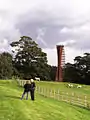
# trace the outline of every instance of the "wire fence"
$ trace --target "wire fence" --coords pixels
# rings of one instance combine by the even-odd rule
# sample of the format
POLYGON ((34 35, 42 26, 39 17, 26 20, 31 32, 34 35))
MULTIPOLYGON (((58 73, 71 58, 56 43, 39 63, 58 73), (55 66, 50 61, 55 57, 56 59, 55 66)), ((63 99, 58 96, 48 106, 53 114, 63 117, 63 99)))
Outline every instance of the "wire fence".
MULTIPOLYGON (((71 93, 59 90, 58 88, 58 90, 50 88, 40 87, 41 86, 36 86, 36 92, 39 94, 45 96, 43 97, 47 97, 55 99, 61 101, 65 101, 65 102, 80 106, 90 109, 90 98, 88 97, 86 96, 88 95, 79 95, 73 92, 71 93)), ((19 85, 22 86, 27 82, 24 80, 18 80, 19 85)))

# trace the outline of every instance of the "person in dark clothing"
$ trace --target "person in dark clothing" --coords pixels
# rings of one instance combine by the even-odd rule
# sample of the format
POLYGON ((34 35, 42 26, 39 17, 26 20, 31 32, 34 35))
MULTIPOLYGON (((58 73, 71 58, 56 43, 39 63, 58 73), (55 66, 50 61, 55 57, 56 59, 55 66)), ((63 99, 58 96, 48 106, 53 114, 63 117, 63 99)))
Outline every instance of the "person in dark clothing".
POLYGON ((24 86, 24 91, 22 95, 21 100, 23 99, 25 94, 27 94, 26 97, 26 101, 28 98, 28 93, 30 92, 31 84, 30 86, 29 81, 26 81, 26 84, 24 86))
POLYGON ((32 100, 34 101, 35 97, 34 98, 35 86, 36 88, 35 83, 33 79, 29 80, 31 81, 30 87, 31 85, 30 89, 31 99, 32 100))

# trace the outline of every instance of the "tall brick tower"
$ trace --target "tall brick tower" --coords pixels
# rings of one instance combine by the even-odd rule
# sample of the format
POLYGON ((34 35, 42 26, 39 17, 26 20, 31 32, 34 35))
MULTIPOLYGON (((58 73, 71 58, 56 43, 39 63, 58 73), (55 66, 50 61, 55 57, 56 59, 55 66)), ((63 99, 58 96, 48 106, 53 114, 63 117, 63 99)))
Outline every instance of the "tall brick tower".
POLYGON ((62 82, 63 82, 63 68, 65 64, 65 59, 64 46, 62 45, 58 45, 56 46, 57 48, 57 64, 58 62, 57 67, 56 76, 55 81, 62 82))

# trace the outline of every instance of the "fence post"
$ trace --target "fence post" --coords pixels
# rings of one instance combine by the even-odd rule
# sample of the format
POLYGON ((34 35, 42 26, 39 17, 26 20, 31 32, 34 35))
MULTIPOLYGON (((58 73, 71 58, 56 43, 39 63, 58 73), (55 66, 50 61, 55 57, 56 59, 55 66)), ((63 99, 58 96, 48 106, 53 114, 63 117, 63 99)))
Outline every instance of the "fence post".
POLYGON ((38 86, 36 86, 36 91, 38 91, 38 86))
MULTIPOLYGON (((51 89, 45 88, 38 86, 37 85, 36 89, 38 93, 47 97, 51 97, 58 100, 62 99, 60 100, 68 102, 78 105, 78 104, 81 105, 83 104, 85 107, 90 107, 90 103, 87 101, 87 97, 86 94, 83 98, 83 102, 84 101, 82 104, 81 100, 81 96, 78 95, 77 97, 73 91, 70 95, 67 91, 66 94, 64 91, 60 91, 59 88, 56 92, 55 89, 51 89)), ((22 85, 24 81, 22 80, 23 81, 19 80, 19 84, 21 84, 22 85)))
POLYGON ((54 90, 54 100, 55 98, 55 88, 54 90))
POLYGON ((87 97, 86 95, 84 99, 85 103, 85 107, 87 107, 87 97))
POLYGON ((23 86, 22 83, 22 79, 21 82, 21 86, 23 86))
POLYGON ((51 92, 52 92, 50 88, 50 98, 51 96, 52 98, 52 93, 51 92))
POLYGON ((18 83, 20 87, 20 79, 18 82, 18 83))
POLYGON ((67 97, 66 96, 67 102, 69 102, 68 93, 66 93, 67 97))
POLYGON ((78 94, 78 105, 80 100, 79 96, 78 94))
POLYGON ((59 99, 60 96, 60 92, 58 88, 58 94, 57 92, 58 98, 59 101, 60 97, 59 99))
POLYGON ((43 88, 41 88, 41 93, 43 96, 43 88))
POLYGON ((45 91, 45 97, 47 97, 47 90, 46 87, 44 93, 45 91))
POLYGON ((40 93, 40 87, 39 85, 38 89, 39 95, 40 93))
POLYGON ((22 81, 22 87, 23 85, 23 79, 22 81))
POLYGON ((62 95, 62 102, 63 100, 63 91, 61 97, 62 95))
POLYGON ((45 88, 43 88, 43 94, 45 97, 45 88))
POLYGON ((73 97, 74 99, 74 93, 72 93, 71 102, 72 104, 74 102, 73 97))

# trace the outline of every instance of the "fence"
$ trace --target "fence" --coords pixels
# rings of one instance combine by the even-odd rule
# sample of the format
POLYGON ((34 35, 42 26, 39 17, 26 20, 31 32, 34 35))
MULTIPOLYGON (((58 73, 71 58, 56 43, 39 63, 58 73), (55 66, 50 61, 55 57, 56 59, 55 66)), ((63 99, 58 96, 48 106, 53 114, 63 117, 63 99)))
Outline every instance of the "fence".
POLYGON ((72 92, 73 93, 64 92, 66 91, 54 90, 45 88, 37 86, 36 90, 39 94, 44 96, 47 97, 53 98, 59 100, 59 101, 63 101, 73 104, 85 107, 90 108, 90 104, 89 99, 86 95, 82 96, 84 95, 78 95, 72 92))
MULTIPOLYGON (((47 88, 38 86, 36 86, 36 92, 39 94, 44 96, 45 97, 53 98, 59 100, 59 101, 63 101, 73 104, 88 108, 90 109, 90 98, 87 97, 87 95, 80 95, 73 93, 75 92, 69 93, 70 92, 61 91, 58 89, 59 90, 47 88)), ((18 80, 19 85, 22 86, 27 82, 24 80, 18 80)))

